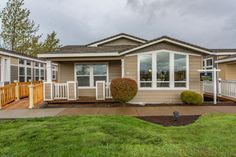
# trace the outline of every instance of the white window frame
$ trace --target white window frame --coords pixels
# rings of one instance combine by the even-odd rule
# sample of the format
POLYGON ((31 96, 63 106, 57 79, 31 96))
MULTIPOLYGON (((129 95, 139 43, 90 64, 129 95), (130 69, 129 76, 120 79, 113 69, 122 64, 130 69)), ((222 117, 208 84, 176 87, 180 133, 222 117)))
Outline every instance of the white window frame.
POLYGON ((159 50, 146 52, 138 54, 137 57, 137 71, 138 89, 141 90, 188 90, 189 88, 189 55, 190 54, 181 52, 168 50, 162 49, 164 50, 159 50), (156 54, 161 52, 166 52, 170 54, 170 87, 157 87, 157 83, 156 70, 157 70, 156 63, 156 54), (140 84, 140 56, 146 54, 151 54, 152 56, 152 87, 141 87, 140 84), (174 74, 175 76, 174 61, 174 54, 178 54, 185 55, 186 57, 186 81, 175 81, 174 74), (186 87, 175 87, 175 83, 177 82, 181 82, 186 83, 186 87))
POLYGON ((80 75, 82 76, 89 76, 89 84, 91 85, 87 86, 78 86, 78 89, 96 89, 96 83, 94 86, 94 76, 101 76, 99 75, 93 75, 93 65, 99 65, 97 64, 105 65, 103 64, 107 65, 107 73, 106 78, 107 76, 106 81, 106 85, 109 81, 109 63, 107 62, 94 62, 90 63, 86 62, 77 62, 79 63, 75 63, 74 66, 74 81, 78 82, 77 81, 77 76, 80 76, 78 75, 76 75, 76 65, 84 64, 89 65, 90 69, 90 75, 80 75))
POLYGON ((34 63, 30 60, 20 59, 19 57, 18 62, 18 66, 19 64, 18 68, 18 72, 19 70, 18 75, 18 79, 20 82, 20 77, 22 77, 23 75, 20 75, 20 70, 21 66, 23 69, 24 67, 24 82, 27 82, 27 76, 28 78, 27 69, 28 68, 32 69, 31 70, 31 76, 30 74, 31 79, 29 80, 33 81, 33 68, 32 63, 34 63), (20 60, 23 60, 24 62, 24 64, 20 64, 20 60), (29 65, 27 65, 27 61, 30 61, 31 64, 29 65))
POLYGON ((206 58, 203 60, 204 64, 203 65, 203 69, 206 69, 204 70, 209 69, 213 69, 214 65, 214 64, 213 60, 214 62, 213 57, 209 57, 211 58, 206 58), (207 62, 208 60, 212 60, 212 65, 209 65, 208 67, 207 62))
POLYGON ((57 71, 57 66, 52 66, 52 80, 55 80, 53 81, 57 80, 57 73, 58 69, 57 71))
POLYGON ((44 70, 44 74, 43 77, 44 79, 42 80, 46 80, 46 76, 45 78, 46 74, 46 69, 44 68, 46 68, 44 63, 37 62, 38 64, 38 66, 36 66, 36 61, 34 64, 34 79, 35 81, 37 76, 36 75, 36 69, 40 70, 39 71, 39 75, 38 78, 39 76, 39 81, 43 79, 40 78, 42 78, 41 70, 44 70), (42 64, 43 66, 44 67, 41 66, 42 64))

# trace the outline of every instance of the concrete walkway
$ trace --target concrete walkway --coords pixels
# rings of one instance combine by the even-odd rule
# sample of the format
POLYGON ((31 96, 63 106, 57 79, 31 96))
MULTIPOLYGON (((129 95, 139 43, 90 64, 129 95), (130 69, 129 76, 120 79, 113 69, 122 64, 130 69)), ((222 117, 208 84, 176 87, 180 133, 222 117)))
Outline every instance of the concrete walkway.
POLYGON ((168 116, 172 115, 174 111, 178 111, 182 115, 201 115, 207 113, 221 113, 236 114, 236 106, 164 106, 162 107, 94 107, 72 108, 61 108, 41 109, 37 109, 29 110, 31 109, 9 110, 0 110, 0 119, 24 118, 48 117, 54 116, 71 115, 118 115, 139 116, 168 116))

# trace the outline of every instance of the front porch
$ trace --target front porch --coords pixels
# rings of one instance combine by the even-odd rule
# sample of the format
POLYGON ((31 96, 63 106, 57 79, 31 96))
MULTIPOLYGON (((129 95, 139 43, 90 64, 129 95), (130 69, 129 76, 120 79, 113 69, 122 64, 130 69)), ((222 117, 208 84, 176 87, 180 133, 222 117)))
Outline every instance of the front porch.
POLYGON ((113 102, 110 90, 110 83, 113 79, 122 77, 123 75, 122 66, 123 68, 123 63, 121 58, 118 59, 116 58, 104 60, 105 59, 97 59, 93 58, 93 60, 89 59, 78 60, 70 61, 61 60, 47 61, 47 81, 44 82, 44 101, 51 103, 81 103, 104 102, 113 102), (52 69, 52 61, 58 65, 57 82, 53 82, 51 77, 52 69))

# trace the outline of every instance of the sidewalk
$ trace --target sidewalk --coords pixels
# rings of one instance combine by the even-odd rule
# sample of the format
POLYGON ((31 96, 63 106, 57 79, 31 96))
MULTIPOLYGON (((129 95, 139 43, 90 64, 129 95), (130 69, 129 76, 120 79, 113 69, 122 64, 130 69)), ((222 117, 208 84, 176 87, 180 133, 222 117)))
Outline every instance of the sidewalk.
POLYGON ((69 115, 118 115, 139 116, 170 116, 172 115, 174 111, 176 111, 180 112, 180 115, 201 115, 207 113, 221 113, 236 114, 236 106, 165 106, 161 107, 94 107, 72 108, 61 108, 39 109, 31 109, 9 110, 0 110, 0 119, 24 118, 26 118, 47 117, 69 115))

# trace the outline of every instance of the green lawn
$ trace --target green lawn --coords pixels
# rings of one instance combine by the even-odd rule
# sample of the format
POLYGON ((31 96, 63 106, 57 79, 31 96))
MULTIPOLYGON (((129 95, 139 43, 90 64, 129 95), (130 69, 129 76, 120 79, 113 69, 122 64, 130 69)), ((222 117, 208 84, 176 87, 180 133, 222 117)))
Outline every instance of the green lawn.
POLYGON ((0 156, 19 156, 21 157, 32 156, 46 157, 51 156, 79 156, 84 157, 105 156, 109 157, 114 156, 126 157, 127 156, 142 157, 157 156, 180 157, 225 157, 236 156, 236 115, 207 115, 202 117, 195 123, 191 125, 182 127, 164 127, 146 122, 135 118, 122 116, 93 116, 71 117, 62 117, 48 118, 29 120, 5 121, 0 121, 0 156))

